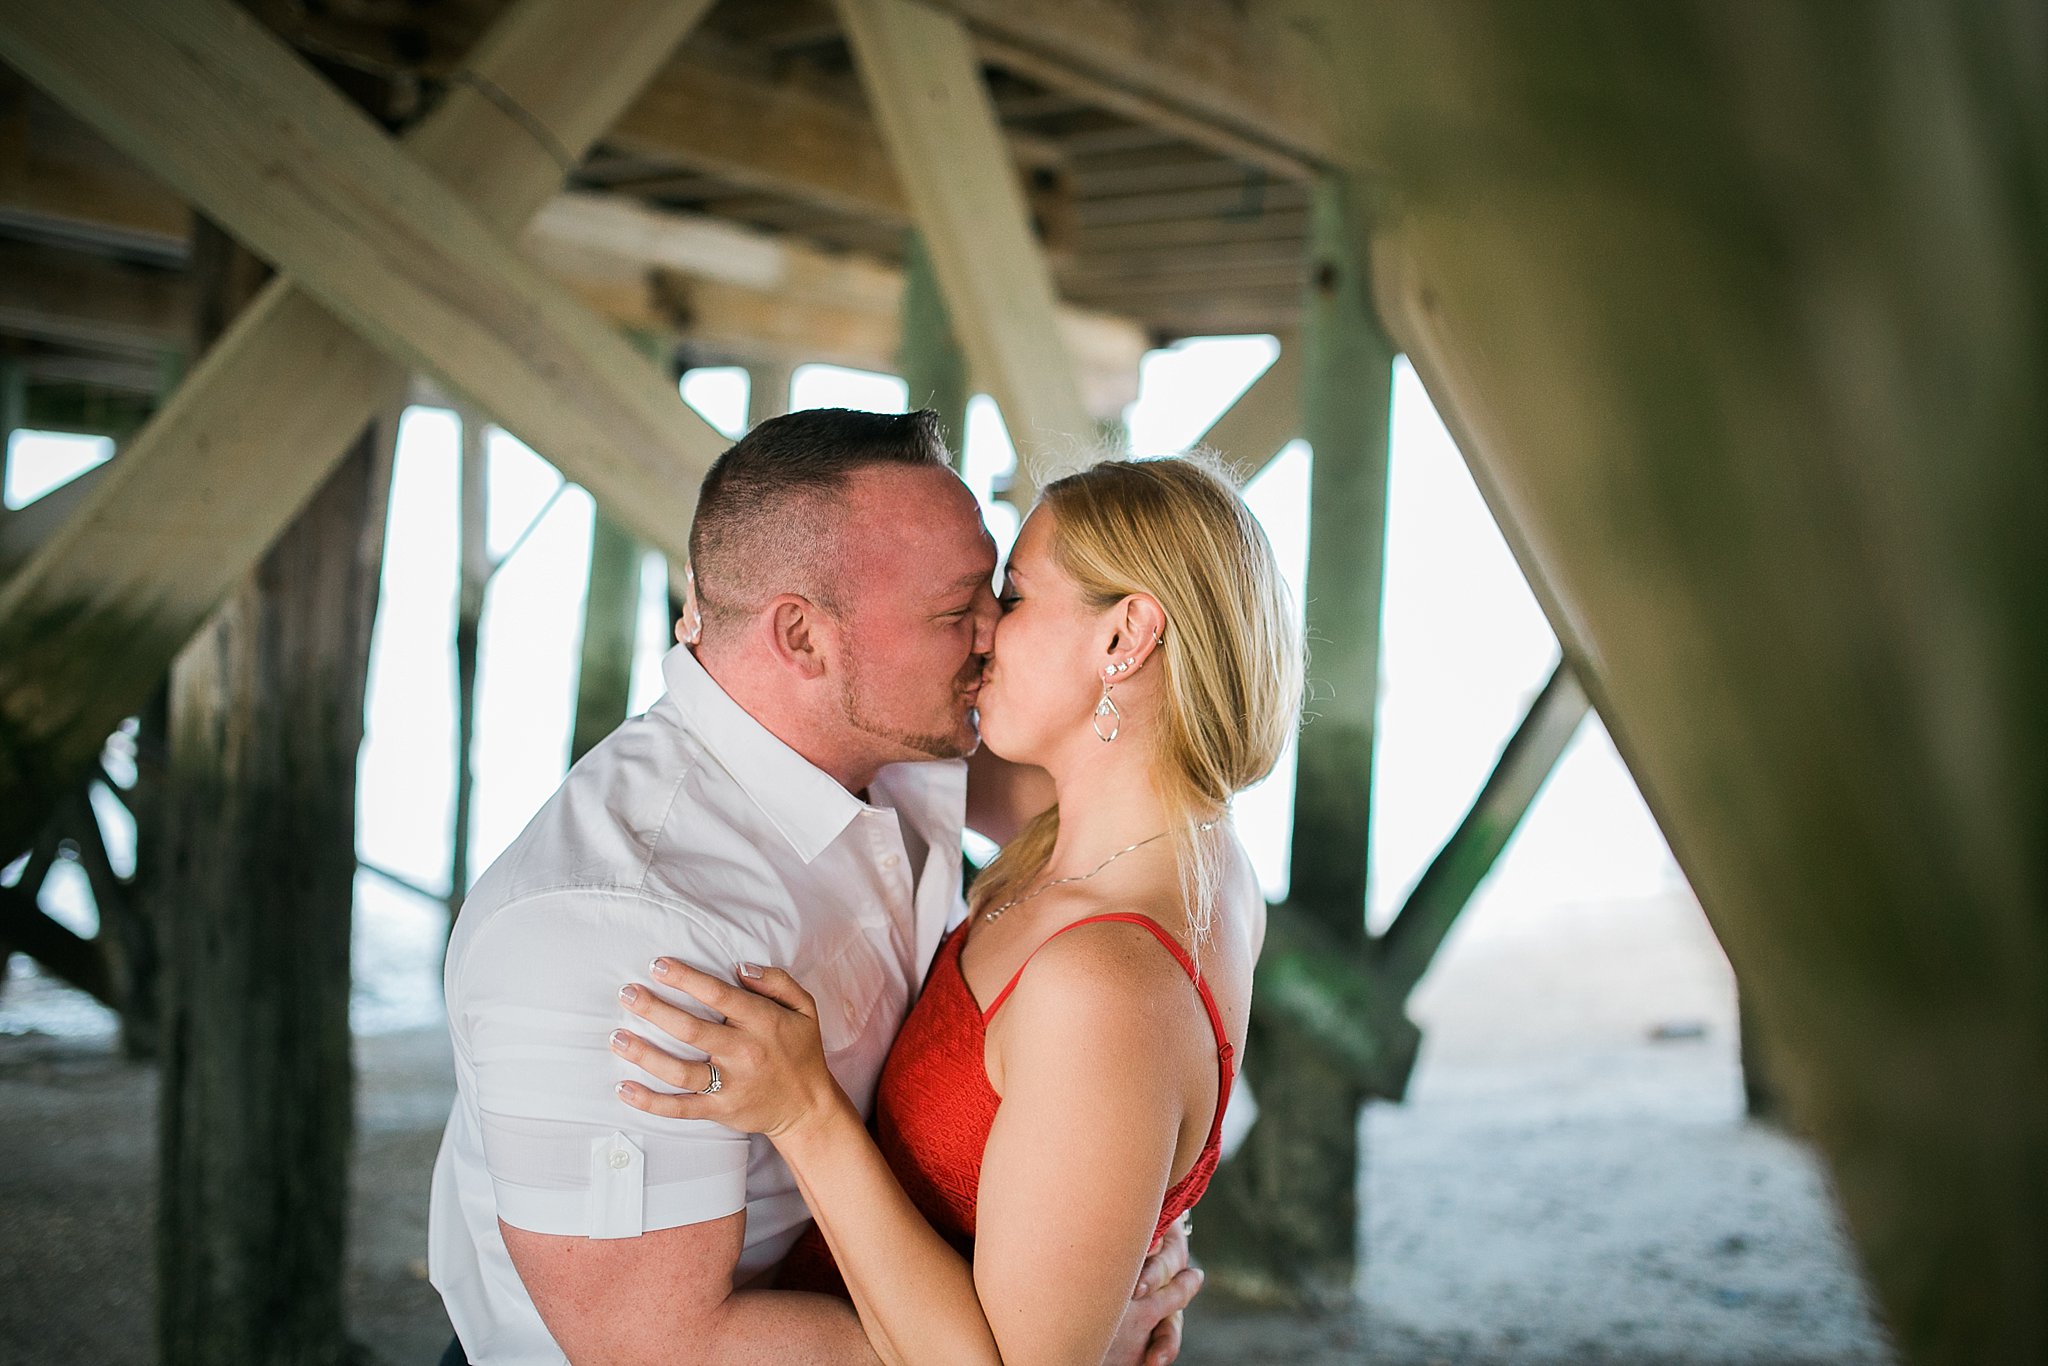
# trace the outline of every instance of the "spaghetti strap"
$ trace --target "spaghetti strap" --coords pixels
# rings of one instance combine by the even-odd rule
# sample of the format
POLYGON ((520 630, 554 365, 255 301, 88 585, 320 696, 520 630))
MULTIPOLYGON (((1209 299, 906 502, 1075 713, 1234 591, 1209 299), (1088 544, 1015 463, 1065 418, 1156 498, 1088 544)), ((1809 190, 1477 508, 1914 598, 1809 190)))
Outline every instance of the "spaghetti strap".
POLYGON ((1036 953, 1061 934, 1084 925, 1111 922, 1137 924, 1149 930, 1173 956, 1196 987, 1220 1046, 1228 1052, 1230 1047, 1219 1009, 1207 984, 1193 960, 1177 939, 1150 917, 1134 912, 1102 913, 1079 919, 1055 931, 1033 951, 982 1014, 984 1023, 991 1019, 1015 989, 1036 953))
POLYGON ((1234 1051, 1213 994, 1194 961, 1176 938, 1149 916, 1133 912, 1114 912, 1081 918, 1055 931, 1037 946, 982 1014, 984 1027, 1014 991, 1035 954, 1061 934, 1084 925, 1100 923, 1126 923, 1139 925, 1149 930, 1174 957, 1196 988, 1209 1019, 1218 1047, 1220 1078, 1219 1093, 1207 1141, 1213 1145, 1219 1136, 1234 1072, 1234 1051))

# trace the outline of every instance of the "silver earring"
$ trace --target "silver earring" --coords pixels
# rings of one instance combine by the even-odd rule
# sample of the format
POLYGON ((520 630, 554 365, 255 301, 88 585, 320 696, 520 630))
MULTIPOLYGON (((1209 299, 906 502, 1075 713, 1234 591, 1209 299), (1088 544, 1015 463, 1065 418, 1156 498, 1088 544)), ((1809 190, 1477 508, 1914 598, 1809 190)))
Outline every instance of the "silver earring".
POLYGON ((1113 742, 1120 731, 1121 713, 1113 699, 1110 677, 1121 670, 1114 667, 1106 669, 1101 697, 1094 712, 1091 724, 1099 739, 1105 743, 1113 742), (1103 731, 1103 718, 1110 718, 1110 729, 1106 735, 1103 731))

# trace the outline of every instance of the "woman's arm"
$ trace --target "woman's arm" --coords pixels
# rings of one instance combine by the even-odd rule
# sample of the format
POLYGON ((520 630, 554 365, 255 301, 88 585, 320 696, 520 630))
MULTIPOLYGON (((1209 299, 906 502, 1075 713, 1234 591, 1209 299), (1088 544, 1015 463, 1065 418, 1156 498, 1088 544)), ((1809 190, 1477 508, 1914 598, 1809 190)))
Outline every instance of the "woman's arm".
MULTIPOLYGON (((1046 1009, 1076 969, 1057 963, 1049 973, 1033 968, 1038 1005, 1018 1014, 1017 1045, 1004 1067, 1011 1083, 984 1161, 977 1260, 972 1267, 939 1236, 905 1195, 850 1104, 816 1057, 813 1003, 788 975, 772 968, 748 983, 759 996, 675 964, 664 978, 728 1017, 723 1026, 668 1007, 646 991, 631 1008, 719 1062, 722 1086, 712 1095, 667 1095, 628 1083, 620 1092, 630 1104, 662 1114, 713 1119, 770 1136, 789 1165, 837 1260, 871 1343, 883 1361, 913 1366, 961 1363, 1100 1363, 1127 1310, 1152 1236, 1182 1113, 1172 1068, 1145 1064, 1159 1054, 1160 1022, 1126 1004, 1134 984, 1106 981, 1101 967, 1086 973, 1089 999, 1046 1009)), ((657 1077, 695 1090, 710 1079, 704 1064, 679 1062, 634 1038, 620 1050, 657 1077)), ((1153 1298, 1185 1300, 1199 1281, 1186 1273, 1153 1298)))

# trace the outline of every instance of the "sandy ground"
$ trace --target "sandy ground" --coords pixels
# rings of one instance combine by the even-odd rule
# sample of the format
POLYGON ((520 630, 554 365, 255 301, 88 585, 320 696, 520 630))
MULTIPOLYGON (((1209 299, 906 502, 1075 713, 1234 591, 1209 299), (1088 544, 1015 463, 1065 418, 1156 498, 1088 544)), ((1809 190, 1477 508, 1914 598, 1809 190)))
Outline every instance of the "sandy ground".
MULTIPOLYGON (((1797 1140, 1742 1120, 1732 990, 1725 965, 1695 906, 1682 898, 1509 915, 1475 907, 1412 1004, 1428 1040, 1407 1104, 1374 1107, 1363 1117, 1365 1257, 1356 1310, 1329 1318, 1248 1315, 1205 1303, 1192 1316, 1187 1361, 1201 1366, 1243 1362, 1441 1364, 1889 1363, 1817 1162, 1797 1140)), ((120 1062, 105 1039, 0 1036, 0 1363, 149 1363, 154 1082, 150 1070, 120 1062)), ((447 1338, 446 1321, 424 1276, 425 1192, 450 1084, 445 1042, 435 1029, 360 1038, 361 1097, 351 1283, 352 1330, 372 1363, 431 1363, 447 1338)), ((0 1026, 50 985, 17 976, 0 1005, 0 1026)))

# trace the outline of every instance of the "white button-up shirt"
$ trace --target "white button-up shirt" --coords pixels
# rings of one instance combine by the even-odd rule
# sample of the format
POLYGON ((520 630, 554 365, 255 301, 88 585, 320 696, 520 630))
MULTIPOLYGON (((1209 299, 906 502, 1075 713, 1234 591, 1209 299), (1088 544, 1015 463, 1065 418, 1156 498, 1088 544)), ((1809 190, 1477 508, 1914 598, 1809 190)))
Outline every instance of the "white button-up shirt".
MULTIPOLYGON (((664 953, 731 979, 740 961, 787 967, 816 998, 830 1069, 865 1115, 890 1045, 942 934, 966 912, 959 887, 966 765, 951 761, 886 767, 860 800, 771 734, 717 685, 686 648, 677 647, 663 661, 668 694, 593 749, 467 897, 447 953, 445 984, 458 1091, 434 1171, 429 1230, 430 1273, 473 1363, 563 1362, 512 1265, 497 1222, 541 1233, 615 1239, 747 1211, 741 1278, 779 1261, 809 1218, 791 1175, 767 1141, 707 1121, 654 1118, 619 1101, 614 1084, 638 1072, 609 1050, 608 1034, 619 1025, 646 1027, 617 1002, 621 984, 649 981, 649 960, 664 953)), ((709 1013, 669 988, 655 987, 667 1000, 709 1013)))

